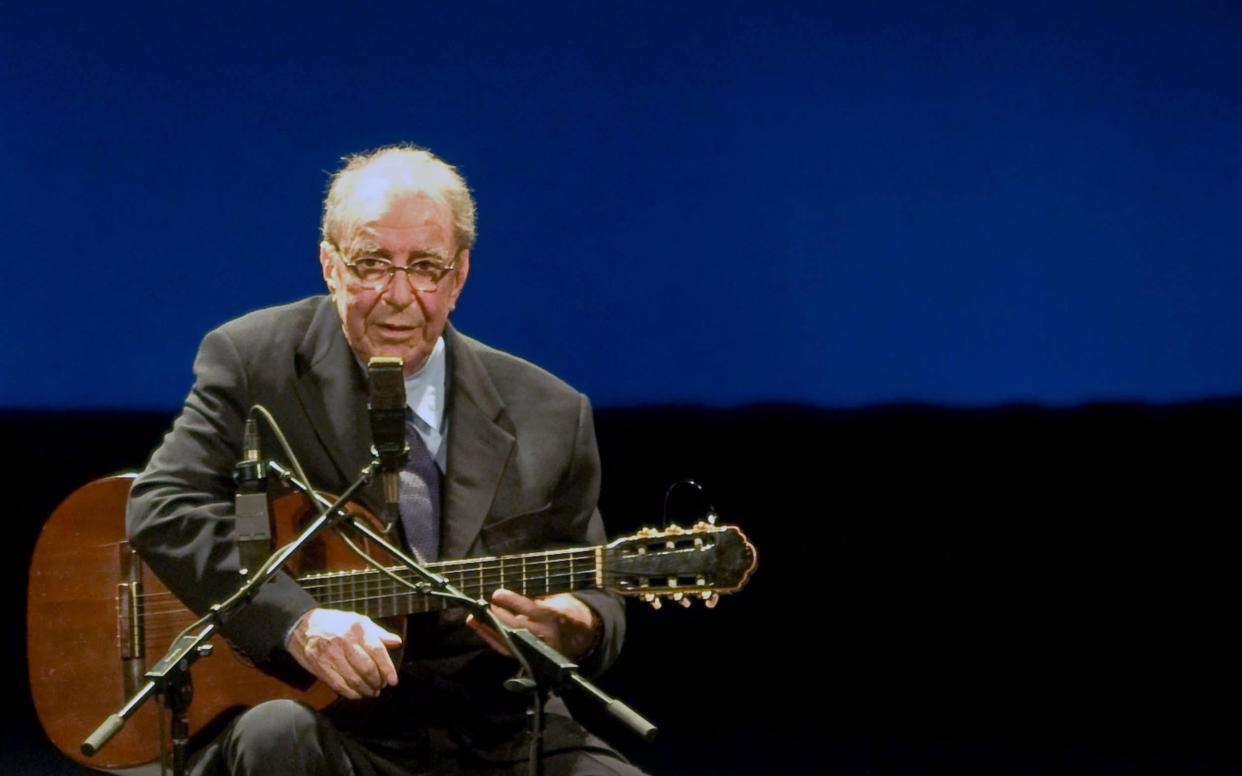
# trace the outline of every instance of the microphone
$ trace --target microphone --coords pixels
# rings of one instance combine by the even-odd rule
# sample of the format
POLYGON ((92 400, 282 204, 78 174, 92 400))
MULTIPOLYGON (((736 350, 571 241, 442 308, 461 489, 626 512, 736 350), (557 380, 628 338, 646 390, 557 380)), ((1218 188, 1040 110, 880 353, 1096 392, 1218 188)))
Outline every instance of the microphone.
POLYGON ((235 534, 238 542, 240 559, 240 574, 246 575, 266 560, 271 550, 270 497, 268 486, 266 462, 261 459, 259 438, 257 423, 253 417, 248 417, 245 423, 243 438, 243 456, 234 469, 234 480, 237 486, 235 501, 235 534))
POLYGON ((409 448, 406 442, 406 398, 402 359, 398 357, 372 357, 368 363, 368 375, 370 386, 369 415, 373 442, 372 454, 379 458, 386 511, 386 530, 390 530, 399 517, 400 474, 408 458, 409 448))

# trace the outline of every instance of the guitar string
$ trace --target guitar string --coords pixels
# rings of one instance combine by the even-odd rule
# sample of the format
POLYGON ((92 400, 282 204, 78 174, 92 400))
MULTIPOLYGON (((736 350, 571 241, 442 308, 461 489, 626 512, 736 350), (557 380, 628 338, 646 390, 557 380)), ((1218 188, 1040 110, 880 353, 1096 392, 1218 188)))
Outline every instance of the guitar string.
MULTIPOLYGON (((324 606, 348 608, 353 605, 374 601, 396 601, 404 598, 412 602, 414 596, 429 598, 430 594, 406 589, 390 581, 382 581, 382 584, 348 584, 319 590, 318 601, 324 606)), ((528 593, 535 595, 545 594, 537 588, 542 587, 550 593, 594 588, 600 586, 592 569, 579 572, 551 575, 546 586, 535 584, 533 590, 528 589, 528 593)), ((189 610, 177 601, 170 601, 172 606, 143 606, 144 623, 149 626, 170 616, 189 616, 189 610)), ((465 593, 473 597, 501 587, 499 579, 485 577, 481 585, 478 580, 471 580, 460 586, 465 593)), ((629 578, 628 575, 604 574, 602 587, 618 587, 617 580, 629 578)), ((692 590, 699 586, 687 585, 676 590, 692 590)), ((677 591, 657 585, 652 592, 664 590, 677 591)))
MULTIPOLYGON (((581 572, 595 574, 596 548, 566 548, 561 550, 542 551, 499 558, 475 558, 444 561, 430 565, 431 570, 446 576, 456 576, 462 581, 473 583, 480 574, 484 574, 485 584, 494 584, 493 572, 499 573, 502 581, 507 574, 517 583, 525 570, 527 586, 544 578, 555 579, 557 574, 546 573, 567 565, 575 575, 580 572, 571 568, 574 563, 585 561, 589 566, 581 572), (534 564, 521 562, 534 559, 534 564)), ((360 569, 355 572, 331 572, 307 575, 299 580, 308 592, 339 587, 348 579, 350 584, 370 585, 372 579, 391 585, 395 591, 399 585, 378 572, 370 569, 360 569)), ((143 593, 138 597, 149 606, 166 599, 179 606, 178 599, 170 592, 143 593)), ((418 579, 415 575, 399 566, 388 566, 389 570, 410 581, 418 579)))
MULTIPOLYGON (((187 610, 178 614, 173 613, 161 619, 157 624, 150 625, 144 629, 145 640, 150 644, 152 640, 161 640, 164 645, 170 643, 173 636, 180 632, 181 628, 194 620, 187 610)), ((688 588, 679 591, 684 593, 696 595, 705 592, 721 592, 709 589, 688 588)), ((404 613, 387 614, 380 608, 370 616, 378 618, 397 616, 404 616, 404 613)), ((423 611, 428 612, 442 609, 446 606, 441 603, 436 603, 423 611)), ((378 600, 392 601, 392 597, 382 597, 378 600)), ((676 592, 670 590, 665 593, 676 592)))
MULTIPOLYGON (((195 620, 188 610, 182 609, 178 611, 167 612, 158 617, 151 617, 144 628, 146 640, 163 639, 166 646, 181 628, 195 620)), ((369 615, 379 618, 434 611, 446 608, 447 603, 435 598, 428 605, 413 612, 400 612, 386 613, 383 604, 369 615)), ((668 588, 650 590, 649 592, 664 595, 680 592, 689 595, 695 595, 707 592, 718 593, 723 591, 709 586, 688 586, 683 588, 672 589, 668 588)), ((339 601, 326 602, 332 604, 347 604, 354 606, 372 601, 393 602, 398 598, 392 595, 379 595, 377 596, 361 596, 339 601)), ((592 589, 594 584, 584 584, 580 589, 592 589)), ((426 598, 426 594, 410 593, 411 596, 418 596, 426 598)), ((363 605, 361 613, 369 613, 363 605)))
MULTIPOLYGON (((309 575, 298 580, 301 586, 309 592, 338 589, 343 586, 360 586, 385 585, 395 590, 401 587, 398 583, 373 570, 359 570, 355 573, 342 572, 332 577, 309 575)), ((596 571, 593 563, 579 568, 572 568, 569 562, 548 563, 546 569, 542 563, 537 569, 528 567, 526 577, 528 588, 535 587, 544 580, 555 581, 568 576, 589 575, 594 578, 596 571)), ((447 574, 450 582, 477 586, 481 577, 486 587, 506 580, 517 585, 522 579, 518 569, 505 569, 503 574, 498 566, 494 568, 475 569, 447 574)), ((152 608, 162 603, 175 603, 179 601, 173 593, 165 591, 140 594, 138 598, 146 605, 148 611, 159 611, 152 608)), ((389 568, 406 580, 416 583, 419 578, 407 571, 398 571, 396 566, 389 568)), ((612 572, 605 570, 605 577, 612 572)))
MULTIPOLYGON (((434 563, 428 567, 431 571, 445 575, 477 575, 481 572, 485 574, 494 571, 502 573, 512 570, 514 576, 520 578, 520 572, 523 568, 537 572, 541 569, 549 569, 582 561, 594 565, 598 548, 565 548, 560 550, 540 551, 504 557, 456 559, 434 563), (534 563, 522 563, 533 559, 534 563)), ((309 583, 321 582, 333 585, 333 580, 354 575, 346 571, 309 574, 299 580, 305 587, 309 583)), ((400 566, 394 565, 385 567, 389 570, 411 579, 415 576, 400 566)), ((358 569, 357 574, 372 574, 379 578, 380 573, 370 569, 358 569)), ((162 596, 173 597, 172 592, 142 594, 151 598, 162 596)))
MULTIPOLYGON (((170 620, 166 618, 157 625, 150 626, 145 629, 145 640, 148 645, 157 645, 161 644, 165 647, 170 644, 173 637, 180 632, 181 628, 194 620, 186 611, 182 616, 170 620)), ((680 592, 690 595, 698 595, 704 593, 714 593, 718 594, 722 591, 709 588, 701 589, 687 587, 678 591, 665 591, 665 593, 680 592)), ((378 618, 382 618, 405 615, 402 613, 387 614, 381 609, 370 615, 378 618)), ((424 611, 435 611, 445 608, 442 604, 436 604, 424 611)), ((393 600, 386 596, 383 600, 393 600)), ((661 591, 651 591, 657 593, 661 591)))
MULTIPOLYGON (((582 589, 596 587, 595 548, 567 548, 559 551, 529 553, 523 556, 481 559, 462 559, 437 563, 432 569, 448 576, 457 576, 459 585, 468 592, 499 588, 508 576, 511 582, 519 582, 523 565, 521 559, 535 559, 535 563, 525 563, 527 589, 545 581, 545 590, 569 576, 571 591, 576 578, 583 577, 582 589), (532 569, 536 572, 557 569, 556 573, 530 574, 532 569), (584 562, 584 569, 573 569, 574 562, 584 562)), ((344 573, 333 576, 310 575, 303 580, 308 591, 335 593, 323 596, 325 605, 364 604, 373 601, 392 602, 402 597, 420 596, 427 598, 427 594, 403 590, 401 585, 373 570, 364 569, 354 573, 344 573)), ((187 622, 192 620, 190 614, 170 592, 143 594, 144 623, 152 635, 168 622, 169 617, 187 622), (155 608, 166 603, 174 604, 169 608, 155 608)), ((615 575, 606 568, 603 574, 605 585, 627 575, 615 575)), ((414 580, 413 574, 398 567, 389 567, 405 578, 414 580)), ((428 601, 423 611, 444 607, 441 603, 428 601)))
MULTIPOLYGON (((548 587, 566 577, 572 579, 581 576, 587 579, 583 589, 595 587, 596 570, 594 566, 597 555, 596 548, 566 548, 561 550, 541 551, 499 558, 477 558, 443 561, 432 566, 432 570, 447 577, 458 576, 458 585, 466 592, 498 588, 507 576, 513 582, 519 582, 525 564, 527 589, 538 588, 541 581, 548 587), (584 562, 587 566, 580 570, 572 568, 575 562, 584 562), (483 579, 481 585, 477 577, 481 574, 483 579), (560 571, 565 566, 570 571, 560 571)), ((399 584, 372 570, 364 569, 354 573, 346 573, 335 576, 312 574, 304 578, 304 587, 311 593, 325 591, 345 594, 343 598, 325 596, 329 605, 366 603, 373 600, 390 601, 405 596, 428 596, 422 593, 402 590, 399 584), (360 586, 364 595, 357 595, 360 586)), ((164 626, 180 621, 187 623, 193 620, 192 615, 171 592, 140 594, 148 637, 157 636, 164 626), (173 604, 167 608, 155 608, 165 604, 173 604)), ((603 575, 605 588, 615 580, 629 575, 616 575, 605 568, 603 575)), ((402 577, 414 581, 416 576, 398 566, 388 568, 402 577)), ((424 611, 442 608, 442 604, 430 603, 424 611)))
MULTIPOLYGON (((375 601, 386 602, 396 602, 404 596, 410 598, 417 596, 426 600, 427 607, 416 609, 415 613, 443 608, 444 604, 424 593, 408 592, 393 592, 397 586, 393 583, 389 583, 392 589, 387 591, 373 591, 361 587, 345 592, 343 597, 326 598, 321 602, 327 605, 343 605, 356 606, 375 601)), ((148 639, 163 634, 170 635, 176 632, 176 628, 170 627, 178 623, 189 623, 194 619, 190 612, 183 607, 155 612, 144 608, 144 623, 148 639)), ((592 569, 579 572, 575 571, 572 577, 568 574, 555 575, 557 579, 570 578, 570 586, 563 592, 570 592, 577 589, 593 589, 597 586, 592 569), (576 587, 572 586, 575 581, 581 583, 576 587)), ((485 589, 494 589, 486 578, 482 587, 475 580, 464 587, 466 593, 481 592, 485 589)), ((605 575, 603 587, 614 586, 615 580, 625 576, 605 575)), ((375 616, 397 616, 396 611, 391 615, 383 614, 383 605, 377 608, 375 616)), ((692 591, 691 586, 684 591, 692 591)))
MULTIPOLYGON (((326 603, 427 594, 405 588, 381 576, 365 582, 355 577, 346 577, 342 584, 307 586, 308 592, 321 594, 320 600, 326 603)), ((584 569, 551 574, 545 577, 528 577, 528 592, 537 595, 543 595, 539 588, 558 590, 568 581, 576 589, 594 587, 597 577, 594 569, 584 569)), ((181 603, 169 593, 149 594, 159 597, 159 601, 150 604, 148 596, 139 597, 143 604, 143 614, 148 617, 187 611, 181 603)), ((484 576, 481 582, 478 578, 469 579, 457 586, 466 592, 499 589, 505 580, 502 576, 484 576)), ((606 584, 629 576, 606 573, 602 576, 606 584)))
MULTIPOLYGON (((385 603, 395 604, 403 598, 420 598, 425 606, 418 607, 413 613, 442 609, 448 604, 425 593, 409 592, 395 592, 399 586, 389 581, 387 587, 392 588, 388 592, 367 590, 360 586, 352 590, 340 591, 345 594, 341 597, 326 597, 319 602, 326 606, 340 606, 365 613, 370 602, 381 602, 373 616, 397 616, 397 611, 390 615, 383 613, 385 603)), ((190 612, 182 606, 175 609, 160 611, 144 610, 144 630, 148 639, 173 636, 186 624, 192 622, 194 618, 190 612)), ((554 575, 556 579, 569 578, 569 585, 563 592, 596 588, 594 570, 583 570, 572 575, 566 574, 554 575)), ((487 589, 495 589, 486 577, 481 587, 476 580, 464 586, 466 594, 477 594, 487 589)), ((606 576, 605 587, 610 580, 606 576)))
MULTIPOLYGON (((328 593, 322 596, 323 602, 331 604, 413 595, 427 595, 406 589, 391 580, 377 574, 365 580, 353 575, 342 577, 340 583, 304 586, 310 593, 328 593)), ((582 586, 575 589, 594 588, 597 576, 594 568, 584 568, 527 578, 527 591, 539 595, 539 587, 559 589, 568 579, 571 584, 577 582, 582 586)), ((170 593, 153 593, 140 596, 144 617, 149 619, 171 614, 188 613, 187 609, 170 593)), ((481 581, 477 575, 473 575, 457 584, 466 592, 498 589, 506 579, 502 576, 484 574, 481 581)), ((630 576, 604 572, 603 577, 605 584, 630 576)))
MULTIPOLYGON (((495 572, 520 580, 522 564, 509 561, 503 563, 476 563, 471 566, 463 562, 448 562, 463 568, 448 568, 438 564, 430 570, 451 577, 463 577, 473 580, 481 573, 489 580, 495 572)), ((298 579, 303 587, 309 591, 340 584, 339 579, 361 579, 366 574, 371 579, 385 579, 379 572, 369 569, 360 569, 355 572, 334 572, 309 574, 298 579)), ((554 560, 527 565, 527 579, 543 579, 545 569, 550 572, 567 568, 581 561, 585 561, 590 564, 589 568, 594 573, 595 552, 583 552, 574 558, 559 557, 554 560)), ((171 592, 164 591, 153 593, 145 593, 140 596, 143 600, 150 601, 160 598, 176 598, 171 592)), ((411 581, 418 580, 415 575, 399 566, 387 566, 389 570, 411 581)), ((556 577, 555 572, 545 576, 556 577)), ((397 585, 389 579, 389 584, 397 585)))

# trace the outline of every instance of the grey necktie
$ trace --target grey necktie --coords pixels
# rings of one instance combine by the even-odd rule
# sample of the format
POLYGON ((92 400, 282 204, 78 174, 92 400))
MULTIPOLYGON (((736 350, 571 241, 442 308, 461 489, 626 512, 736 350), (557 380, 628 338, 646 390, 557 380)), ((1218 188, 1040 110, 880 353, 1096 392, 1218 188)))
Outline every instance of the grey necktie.
POLYGON ((440 539, 440 473, 435 463, 415 425, 412 412, 407 409, 406 418, 406 437, 410 452, 407 464, 399 475, 400 483, 399 511, 407 543, 423 561, 431 561, 438 558, 440 539))

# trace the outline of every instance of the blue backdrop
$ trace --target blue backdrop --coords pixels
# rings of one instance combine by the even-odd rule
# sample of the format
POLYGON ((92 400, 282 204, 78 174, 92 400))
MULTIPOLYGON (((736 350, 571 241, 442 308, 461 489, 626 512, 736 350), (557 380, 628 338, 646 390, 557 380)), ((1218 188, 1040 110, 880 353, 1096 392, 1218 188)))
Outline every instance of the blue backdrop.
POLYGON ((908 400, 964 404, 1131 399, 1169 401, 1242 393, 1242 261, 1242 4, 1233 3, 791 3, 718 1, 707 3, 441 3, 164 4, 10 3, 0 35, 0 83, 6 115, 0 137, 7 262, 0 407, 175 407, 189 386, 193 352, 204 331, 241 312, 319 292, 316 223, 327 172, 342 154, 402 139, 426 145, 462 168, 478 194, 481 230, 469 285, 454 320, 463 331, 543 364, 605 405, 682 401, 719 405, 780 399, 835 407, 908 400))

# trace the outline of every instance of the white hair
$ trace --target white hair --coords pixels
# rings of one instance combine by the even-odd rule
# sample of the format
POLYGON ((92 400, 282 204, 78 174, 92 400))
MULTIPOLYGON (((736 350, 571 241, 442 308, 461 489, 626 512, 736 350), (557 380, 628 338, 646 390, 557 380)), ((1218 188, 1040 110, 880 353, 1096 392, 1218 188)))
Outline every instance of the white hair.
POLYGON ((456 169, 429 151, 413 144, 397 144, 343 157, 343 166, 332 175, 324 203, 321 225, 321 238, 337 246, 351 223, 350 205, 372 185, 378 186, 385 198, 395 192, 421 192, 448 206, 452 214, 458 250, 472 248, 476 234, 476 206, 472 195, 464 179, 456 169), (364 171, 380 173, 377 179, 363 176, 364 171))

